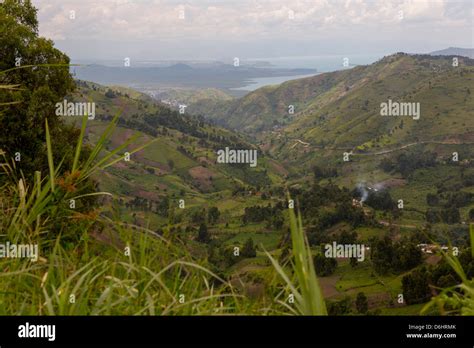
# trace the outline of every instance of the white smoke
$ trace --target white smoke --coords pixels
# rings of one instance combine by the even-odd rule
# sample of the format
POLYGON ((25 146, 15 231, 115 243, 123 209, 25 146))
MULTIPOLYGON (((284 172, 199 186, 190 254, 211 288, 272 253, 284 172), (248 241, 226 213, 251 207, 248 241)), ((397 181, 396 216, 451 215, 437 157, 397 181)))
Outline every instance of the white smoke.
POLYGON ((357 188, 359 192, 361 195, 361 201, 362 203, 366 201, 369 195, 369 193, 366 187, 366 184, 364 183, 358 183, 357 186, 357 188))
POLYGON ((385 186, 383 182, 379 182, 381 183, 377 183, 374 185, 373 186, 376 191, 383 191, 385 188, 385 186))

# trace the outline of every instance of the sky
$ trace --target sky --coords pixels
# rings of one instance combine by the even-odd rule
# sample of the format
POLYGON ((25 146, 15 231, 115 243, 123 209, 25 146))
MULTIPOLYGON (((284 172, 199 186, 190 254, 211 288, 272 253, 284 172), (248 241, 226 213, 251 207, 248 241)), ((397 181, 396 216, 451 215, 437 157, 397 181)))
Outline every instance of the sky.
POLYGON ((424 53, 449 47, 473 48, 473 36, 474 0, 232 0, 190 0, 186 1, 160 0, 32 0, 38 11, 40 35, 52 39, 58 48, 64 51, 74 60, 123 60, 124 56, 137 60, 223 60, 232 57, 247 59, 267 57, 388 54, 397 52, 424 53))

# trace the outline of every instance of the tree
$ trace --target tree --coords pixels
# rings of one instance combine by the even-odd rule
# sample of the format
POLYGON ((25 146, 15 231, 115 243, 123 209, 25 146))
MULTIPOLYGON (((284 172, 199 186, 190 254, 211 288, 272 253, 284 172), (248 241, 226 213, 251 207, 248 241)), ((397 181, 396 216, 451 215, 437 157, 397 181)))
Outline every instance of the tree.
POLYGON ((116 95, 113 90, 110 89, 110 88, 106 91, 105 96, 105 97, 110 98, 115 98, 116 96, 116 95))
POLYGON ((385 190, 383 191, 371 191, 365 203, 375 209, 383 210, 388 211, 393 209, 395 205, 395 204, 389 192, 385 190))
POLYGON ((350 259, 350 264, 352 268, 356 267, 358 264, 357 258, 353 257, 351 258, 350 259))
POLYGON ((252 238, 248 238, 243 247, 242 250, 241 254, 243 257, 250 258, 256 257, 256 249, 252 238))
POLYGON ((426 196, 426 200, 428 205, 433 206, 435 206, 439 204, 439 198, 437 194, 432 193, 428 193, 426 196))
POLYGON ((397 273, 414 268, 422 262, 422 255, 421 251, 417 246, 416 235, 409 238, 404 238, 398 242, 394 243, 392 241, 388 236, 384 236, 384 238, 372 241, 371 246, 372 247, 371 256, 375 271, 380 274, 385 274, 390 271, 397 273))
POLYGON ((321 167, 316 165, 312 168, 315 180, 323 179, 326 178, 337 177, 338 173, 336 168, 327 166, 321 167))
POLYGON ((359 292, 357 295, 356 300, 356 308, 358 312, 362 314, 366 314, 368 310, 368 301, 366 296, 363 292, 359 292))
POLYGON ((343 230, 340 234, 338 238, 338 243, 341 244, 352 244, 356 243, 357 239, 357 233, 354 231, 350 232, 346 230, 343 230))
POLYGON ((339 301, 331 302, 328 303, 328 314, 332 316, 341 315, 346 315, 350 313, 351 311, 351 299, 348 295, 346 297, 339 301))
POLYGON ((207 243, 210 239, 207 227, 205 223, 201 223, 198 233, 198 241, 203 243, 207 243))
POLYGON ((220 212, 218 208, 216 207, 211 207, 208 212, 208 222, 211 224, 213 224, 217 222, 219 218, 220 214, 220 212))
POLYGON ((11 70, 0 75, 0 84, 19 85, 20 89, 12 90, 3 90, 0 96, 0 103, 19 102, 2 107, 0 114, 0 124, 2 128, 0 134, 0 146, 11 158, 18 151, 21 155, 21 160, 17 165, 27 177, 33 176, 35 170, 48 170, 45 146, 45 120, 47 119, 50 126, 54 156, 57 160, 64 158, 63 168, 68 168, 73 159, 78 132, 74 127, 66 126, 56 113, 56 103, 63 101, 65 96, 71 93, 75 86, 69 71, 69 58, 63 53, 53 47, 53 41, 38 37, 38 24, 36 14, 37 10, 33 6, 30 0, 5 0, 0 7, 0 71, 11 70))
POLYGON ((371 254, 370 254, 375 271, 380 274, 386 274, 390 269, 392 265, 392 261, 394 257, 394 250, 393 245, 391 240, 388 236, 384 236, 382 239, 378 239, 371 243, 371 254))
POLYGON ((394 169, 394 165, 390 159, 391 158, 386 157, 382 159, 379 165, 380 168, 384 171, 389 173, 390 172, 394 169))
POLYGON ((411 269, 419 265, 422 261, 422 253, 415 243, 405 238, 399 242, 394 245, 394 252, 393 254, 394 258, 392 264, 394 271, 403 271, 411 269))
POLYGON ((196 224, 200 224, 205 222, 206 213, 204 208, 201 210, 197 210, 192 212, 190 217, 192 222, 196 224))
POLYGON ((425 267, 413 271, 413 272, 407 275, 402 278, 402 290, 407 304, 412 304, 423 303, 429 300, 431 296, 431 293, 429 285, 429 274, 425 267))
POLYGON ((321 254, 317 254, 314 258, 313 263, 314 261, 315 270, 318 276, 328 276, 334 273, 335 270, 337 266, 337 261, 333 258, 328 258, 321 254))
POLYGON ((461 219, 459 209, 455 207, 451 207, 443 211, 443 218, 446 223, 450 224, 459 223, 461 219))
POLYGON ((441 221, 441 217, 438 209, 427 209, 426 214, 425 214, 427 222, 432 223, 437 223, 441 221))

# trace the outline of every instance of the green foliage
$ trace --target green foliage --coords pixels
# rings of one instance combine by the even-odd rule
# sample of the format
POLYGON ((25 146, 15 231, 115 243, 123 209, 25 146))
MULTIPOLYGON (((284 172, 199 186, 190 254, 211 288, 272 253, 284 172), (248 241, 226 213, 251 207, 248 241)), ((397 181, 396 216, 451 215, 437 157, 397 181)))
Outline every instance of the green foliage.
POLYGON ((351 313, 351 299, 348 295, 342 299, 338 301, 332 301, 328 303, 328 314, 332 316, 336 316, 347 315, 351 313))
MULTIPOLYGON (((351 313, 351 298, 325 303, 317 277, 337 273, 337 290, 351 295, 355 286, 364 288, 364 293, 358 293, 355 303, 358 313, 368 313, 368 295, 398 291, 402 287, 408 303, 423 303, 435 290, 440 294, 432 300, 446 313, 472 314, 474 263, 465 249, 458 258, 448 255, 439 265, 414 269, 422 262, 418 237, 398 239, 412 226, 398 221, 390 227, 390 237, 370 241, 372 262, 358 265, 355 259, 340 262, 312 252, 301 223, 304 217, 310 243, 319 245, 331 237, 343 244, 355 243, 361 230, 374 235, 384 233, 386 215, 395 208, 391 196, 405 198, 410 208, 403 212, 402 219, 409 221, 418 213, 423 221, 424 203, 432 207, 426 214, 428 222, 458 223, 467 215, 473 220, 471 187, 474 177, 467 164, 444 164, 435 140, 447 139, 454 149, 462 148, 461 159, 471 154, 460 133, 468 133, 473 107, 466 84, 472 83, 472 62, 466 61, 454 72, 447 59, 437 59, 439 81, 433 80, 431 57, 400 55, 388 57, 375 64, 285 83, 278 87, 265 88, 214 108, 227 124, 253 132, 275 126, 274 131, 259 135, 265 149, 255 170, 245 165, 229 166, 213 164, 216 150, 224 147, 239 148, 256 147, 236 133, 214 126, 200 116, 182 115, 135 91, 78 81, 77 91, 69 73, 69 59, 48 41, 39 37, 35 10, 29 1, 5 0, 0 6, 0 146, 2 175, 0 179, 0 230, 9 241, 40 243, 41 261, 0 259, 0 314, 112 315, 265 314, 343 315, 351 313), (55 115, 54 104, 66 97, 97 100, 99 115, 86 132, 86 117, 78 130, 73 123, 66 125, 55 115), (375 117, 379 100, 386 97, 414 99, 423 103, 425 123, 375 117), (392 189, 369 195, 366 204, 377 211, 351 205, 353 194, 342 186, 353 187, 361 172, 369 174, 374 183, 395 177, 404 195, 394 195, 392 189), (284 212, 283 185, 269 187, 286 176, 301 215, 284 212), (230 281, 237 283, 247 282, 265 289, 260 300, 235 293, 230 281), (124 151, 139 152, 149 145, 126 169, 117 165, 124 151), (340 152, 347 149, 362 160, 340 165, 340 152), (291 232, 276 249, 272 249, 288 219, 291 232), (255 243, 270 246, 269 261, 257 252, 255 243), (287 118, 286 106, 294 103, 301 117, 287 118), (177 194, 187 197, 185 213, 175 206, 177 194), (439 176, 437 183, 429 182, 439 167, 450 173, 448 178, 439 176), (92 178, 98 178, 101 187, 108 185, 120 198, 99 190, 92 178), (415 206, 421 201, 408 194, 422 188, 421 208, 415 206), (111 116, 124 104, 128 112, 119 118, 111 116), (307 190, 312 165, 316 183, 307 190), (10 160, 15 151, 23 155, 20 163, 10 160), (244 244, 239 258, 234 255, 233 247, 244 244), (379 167, 372 158, 381 154, 385 157, 379 167), (286 169, 273 159, 273 155, 285 161, 286 169), (418 151, 397 151, 414 145, 418 151), (129 139, 130 128, 141 132, 129 139), (21 67, 15 67, 15 58, 22 58, 21 67), (294 296, 295 303, 288 301, 288 295, 294 296), (278 128, 288 124, 283 133, 278 128), (184 304, 177 301, 184 294, 184 304), (422 143, 429 151, 420 150, 422 143), (207 224, 212 227, 212 239, 207 224)), ((456 231, 456 243, 464 239, 465 226, 449 226, 448 232, 456 231)), ((402 313, 413 313, 413 306, 402 313)))
POLYGON ((389 211, 394 209, 396 205, 391 196, 389 192, 385 190, 381 191, 373 192, 369 192, 367 199, 365 203, 371 207, 375 209, 380 210, 389 211))
POLYGON ((338 176, 338 172, 336 167, 332 167, 326 166, 322 167, 317 165, 312 168, 313 170, 314 176, 316 180, 318 180, 328 178, 336 177, 338 176))
POLYGON ((285 282, 295 299, 295 309, 291 308, 287 303, 279 302, 285 306, 296 314, 305 315, 327 315, 326 306, 314 267, 313 260, 309 244, 303 230, 301 215, 296 218, 293 209, 289 209, 290 224, 292 245, 292 274, 287 274, 283 267, 267 252, 266 253, 278 273, 285 282), (297 281, 292 281, 293 275, 297 281))
POLYGON ((429 285, 430 278, 429 277, 429 272, 424 267, 415 270, 402 278, 402 286, 404 298, 408 305, 420 303, 424 303, 430 299, 431 295, 431 291, 429 285))
POLYGON ((117 97, 117 96, 114 92, 114 91, 109 88, 106 92, 105 95, 105 97, 112 99, 117 97))
POLYGON ((388 172, 393 171, 399 172, 404 178, 408 177, 416 170, 422 168, 426 168, 433 167, 436 163, 436 154, 432 152, 422 152, 410 151, 412 152, 403 153, 398 155, 393 163, 387 162, 386 158, 381 164, 382 169, 388 172))
POLYGON ((49 163, 49 174, 42 178, 38 171, 35 183, 30 190, 23 179, 16 181, 15 172, 7 162, 1 163, 2 173, 9 183, 0 187, 2 205, 0 211, 0 224, 11 242, 40 243, 40 261, 34 264, 27 260, 17 258, 0 260, 0 294, 0 315, 147 315, 239 313, 244 310, 229 284, 192 259, 181 245, 176 245, 145 228, 127 225, 96 212, 81 209, 73 210, 64 206, 74 198, 78 203, 89 196, 110 194, 102 192, 79 194, 90 175, 115 163, 124 157, 116 157, 122 146, 104 154, 103 149, 116 124, 116 116, 92 150, 90 156, 83 161, 79 160, 87 118, 84 117, 73 165, 69 170, 70 174, 66 179, 59 176, 59 165, 55 164, 52 148, 52 140, 46 123, 46 140, 49 163), (60 221, 69 222, 60 226, 60 233, 50 240, 43 235, 60 221), (182 293, 187 300, 181 303, 178 298, 182 293), (213 283, 220 283, 219 289, 215 289, 213 283), (75 243, 67 242, 73 236, 75 243))
POLYGON ((280 215, 282 211, 282 205, 272 206, 269 204, 266 206, 255 206, 245 207, 244 212, 242 219, 244 224, 251 222, 261 222, 266 220, 268 221, 272 221, 273 217, 280 215))
POLYGON ((69 127, 65 127, 55 112, 55 104, 61 100, 74 89, 74 82, 69 73, 69 59, 65 54, 54 48, 52 42, 38 36, 38 25, 36 17, 36 9, 32 6, 30 1, 22 1, 6 0, 0 7, 0 85, 16 86, 15 88, 3 89, 0 95, 0 104, 4 105, 0 111, 0 122, 2 129, 0 136, 0 146, 11 158, 18 151, 21 155, 21 162, 17 164, 17 170, 22 170, 27 177, 31 180, 35 169, 47 169, 47 161, 44 141, 45 137, 45 130, 42 125, 48 120, 50 127, 51 135, 59 140, 70 139, 59 146, 56 144, 54 149, 57 156, 64 159, 66 163, 72 163, 73 149, 70 140, 77 138, 77 132, 69 127), (20 62, 21 66, 16 66, 15 62, 20 62))
POLYGON ((315 184, 308 189, 300 189, 292 188, 291 193, 299 204, 301 211, 307 222, 308 228, 308 238, 312 245, 328 242, 328 236, 325 230, 341 222, 346 222, 355 227, 365 224, 369 221, 361 208, 352 205, 352 194, 345 188, 341 188, 331 183, 324 185, 315 184))
POLYGON ((317 254, 314 258, 314 266, 316 271, 316 275, 324 277, 325 276, 329 276, 333 274, 337 267, 337 263, 336 259, 332 258, 328 258, 321 254, 317 254))
POLYGON ((198 231, 198 235, 197 239, 199 242, 206 243, 210 240, 210 237, 208 231, 207 226, 205 223, 201 223, 198 231))
POLYGON ((219 210, 217 207, 210 207, 208 211, 208 222, 211 224, 215 224, 218 220, 220 215, 220 211, 219 210))
MULTIPOLYGON (((474 315, 474 282, 473 278, 474 272, 474 224, 470 224, 470 248, 465 251, 459 258, 449 253, 443 252, 444 258, 456 275, 460 281, 458 284, 441 289, 440 293, 436 296, 422 309, 422 313, 426 313, 430 308, 436 305, 440 310, 442 314, 449 314, 474 315), (465 268, 460 259, 465 257, 465 268)), ((448 278, 444 278, 439 280, 440 285, 446 285, 451 283, 452 279, 448 278)))
POLYGON ((386 274, 389 272, 399 273, 414 268, 422 262, 422 254, 417 245, 416 234, 410 238, 404 238, 398 242, 394 242, 388 236, 372 239, 370 244, 371 248, 371 258, 375 271, 381 274, 386 274))
POLYGON ((243 247, 241 253, 242 256, 246 258, 253 258, 257 255, 253 240, 250 238, 248 238, 243 247))
POLYGON ((365 292, 360 292, 357 294, 356 301, 356 307, 357 311, 361 314, 366 314, 368 310, 368 303, 367 296, 363 293, 365 292))
POLYGON ((451 207, 446 209, 428 209, 426 212, 426 220, 431 223, 436 223, 443 222, 448 224, 452 224, 459 223, 461 220, 459 209, 455 207, 451 207))

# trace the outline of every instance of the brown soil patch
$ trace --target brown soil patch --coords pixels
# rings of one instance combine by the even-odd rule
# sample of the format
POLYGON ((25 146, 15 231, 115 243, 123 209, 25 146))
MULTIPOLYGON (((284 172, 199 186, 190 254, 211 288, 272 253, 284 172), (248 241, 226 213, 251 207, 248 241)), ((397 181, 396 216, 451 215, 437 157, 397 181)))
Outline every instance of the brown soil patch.
POLYGON ((337 275, 330 275, 332 276, 324 277, 319 277, 319 280, 320 286, 322 290, 324 298, 328 298, 335 297, 341 294, 337 289, 336 286, 337 281, 341 278, 337 275))
POLYGON ((272 161, 269 161, 269 165, 279 174, 283 176, 288 175, 288 171, 281 165, 276 162, 272 161))
POLYGON ((200 163, 202 164, 205 163, 209 165, 213 165, 214 164, 213 161, 212 162, 209 158, 203 157, 198 157, 199 164, 200 163))
POLYGON ((159 195, 156 193, 139 189, 134 192, 133 195, 136 196, 143 198, 145 198, 151 200, 159 200, 159 195))
POLYGON ((388 179, 379 183, 381 185, 382 185, 387 188, 400 187, 405 185, 407 181, 405 179, 395 178, 391 178, 389 179, 388 179))
MULTIPOLYGON (((368 305, 369 309, 372 309, 386 306, 389 302, 391 298, 389 293, 385 292, 381 293, 371 294, 367 295, 368 305)), ((357 291, 357 293, 364 290, 360 289, 360 291, 357 291)))
POLYGON ((438 263, 442 258, 441 256, 437 255, 428 255, 430 256, 426 257, 425 262, 430 265, 434 265, 438 263))
POLYGON ((198 166, 192 168, 188 171, 191 176, 199 185, 198 185, 200 189, 204 190, 208 190, 213 187, 212 186, 212 181, 216 176, 216 174, 212 171, 202 166, 198 166))

